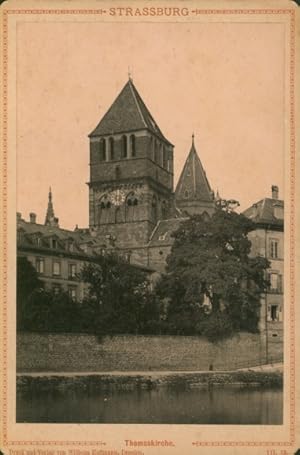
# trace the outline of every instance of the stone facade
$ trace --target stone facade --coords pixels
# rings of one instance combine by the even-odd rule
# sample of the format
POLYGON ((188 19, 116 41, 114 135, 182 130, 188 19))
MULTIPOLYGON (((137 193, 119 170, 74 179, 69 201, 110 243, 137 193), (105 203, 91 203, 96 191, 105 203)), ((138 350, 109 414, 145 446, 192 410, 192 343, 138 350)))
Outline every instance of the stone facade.
POLYGON ((193 136, 191 149, 181 175, 176 191, 174 191, 173 171, 174 161, 174 147, 164 136, 136 89, 130 78, 110 108, 90 135, 89 227, 94 233, 99 242, 108 235, 114 239, 116 248, 127 252, 131 257, 131 261, 160 271, 164 270, 166 257, 171 248, 172 240, 168 234, 168 244, 162 248, 154 237, 162 221, 167 220, 169 234, 178 226, 178 220, 190 215, 205 212, 210 216, 214 209, 214 196, 195 148, 193 136))

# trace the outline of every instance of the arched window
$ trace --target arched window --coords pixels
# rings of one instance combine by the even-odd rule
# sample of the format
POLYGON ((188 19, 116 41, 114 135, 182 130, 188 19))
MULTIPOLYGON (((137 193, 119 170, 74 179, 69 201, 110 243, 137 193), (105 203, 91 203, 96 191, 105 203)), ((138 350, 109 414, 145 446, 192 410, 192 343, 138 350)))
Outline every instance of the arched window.
POLYGON ((189 191, 187 190, 185 190, 184 195, 184 196, 187 200, 189 197, 189 191))
POLYGON ((206 222, 208 222, 210 220, 210 216, 209 215, 205 210, 202 214, 202 219, 206 222))
POLYGON ((106 143, 105 139, 101 139, 100 142, 100 159, 101 161, 105 161, 106 159, 106 143))
POLYGON ((127 138, 124 134, 124 136, 122 136, 122 148, 121 157, 123 158, 127 158, 128 154, 127 145, 127 138))
POLYGON ((135 135, 131 135, 130 138, 130 144, 131 152, 131 156, 134 157, 136 156, 136 140, 135 135))
POLYGON ((111 136, 109 139, 110 155, 110 160, 114 160, 114 140, 111 136))
POLYGON ((138 200, 134 192, 133 192, 129 194, 126 201, 126 221, 136 221, 138 218, 138 200))
POLYGON ((103 196, 99 204, 98 209, 98 224, 106 224, 112 222, 112 212, 111 203, 108 198, 106 194, 105 196, 103 196))

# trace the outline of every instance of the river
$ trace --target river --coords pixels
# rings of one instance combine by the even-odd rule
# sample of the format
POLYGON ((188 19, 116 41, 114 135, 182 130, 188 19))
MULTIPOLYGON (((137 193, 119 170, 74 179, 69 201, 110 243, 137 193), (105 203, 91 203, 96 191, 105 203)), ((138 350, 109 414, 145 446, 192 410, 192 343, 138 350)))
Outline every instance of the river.
POLYGON ((271 424, 275 425, 282 424, 283 414, 283 399, 282 390, 277 388, 264 388, 229 386, 202 388, 182 390, 172 388, 160 387, 150 390, 141 389, 112 391, 74 390, 60 391, 56 390, 46 391, 19 391, 17 397, 17 422, 56 423, 128 423, 161 424, 271 424))

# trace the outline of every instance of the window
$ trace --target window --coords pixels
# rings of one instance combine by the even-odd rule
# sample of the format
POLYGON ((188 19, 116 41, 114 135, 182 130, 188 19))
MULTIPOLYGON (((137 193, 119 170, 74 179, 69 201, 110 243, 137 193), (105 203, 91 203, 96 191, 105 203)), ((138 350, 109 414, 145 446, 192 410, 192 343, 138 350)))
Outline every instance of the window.
POLYGON ((44 272, 44 259, 40 258, 39 257, 36 261, 36 269, 38 273, 43 274, 44 272))
POLYGON ((271 305, 271 320, 273 321, 277 321, 278 319, 278 305, 271 305))
POLYGON ((279 243, 278 240, 274 239, 271 239, 270 242, 270 257, 273 259, 277 259, 278 257, 278 247, 279 243))
POLYGON ((61 263, 57 261, 54 261, 53 264, 53 275, 58 276, 61 274, 61 263))
POLYGON ((134 193, 132 191, 128 197, 126 203, 126 221, 136 221, 138 218, 137 205, 138 207, 138 200, 134 193))
POLYGON ((68 241, 67 246, 67 247, 70 252, 74 252, 74 241, 70 240, 72 241, 68 241))
POLYGON ((109 209, 111 209, 111 203, 109 200, 107 195, 105 195, 102 199, 98 207, 98 220, 99 224, 104 224, 109 223, 114 221, 112 218, 113 212, 109 209))
POLYGON ((52 288, 52 289, 55 295, 56 293, 56 295, 59 294, 61 291, 61 285, 58 283, 53 283, 52 288))
POLYGON ((109 139, 110 151, 110 159, 113 160, 114 160, 114 140, 112 137, 109 139))
POLYGON ((278 205, 274 205, 274 214, 275 218, 283 220, 284 215, 284 211, 283 207, 278 205))
POLYGON ((189 198, 189 192, 190 191, 186 190, 185 189, 184 196, 186 199, 189 198))
POLYGON ((69 278, 73 279, 76 278, 76 264, 69 264, 69 274, 68 272, 69 278))
POLYGON ((269 290, 274 292, 281 293, 283 292, 283 278, 281 274, 275 273, 270 273, 269 275, 269 279, 270 283, 269 290))
POLYGON ((164 201, 166 200, 162 201, 161 207, 162 217, 164 219, 166 218, 168 213, 168 209, 166 201, 164 201))
POLYGON ((39 236, 36 237, 36 242, 37 246, 41 246, 41 237, 39 236))
POLYGON ((101 139, 100 144, 99 142, 100 148, 100 159, 101 161, 105 161, 106 159, 106 143, 105 139, 101 139))
POLYGON ((270 289, 274 291, 277 291, 278 289, 278 274, 276 273, 271 273, 270 276, 270 289))
POLYGON ((133 135, 131 135, 130 138, 131 155, 133 157, 137 156, 136 155, 136 143, 135 136, 133 135))
POLYGON ((50 245, 52 249, 57 249, 58 245, 57 239, 53 238, 51 239, 50 240, 50 245))
POLYGON ((121 157, 123 158, 127 158, 127 152, 128 154, 127 147, 127 138, 124 134, 124 136, 122 136, 122 152, 121 157))
POLYGON ((76 287, 72 286, 69 286, 68 288, 68 292, 69 296, 72 300, 76 300, 77 296, 77 291, 76 287))

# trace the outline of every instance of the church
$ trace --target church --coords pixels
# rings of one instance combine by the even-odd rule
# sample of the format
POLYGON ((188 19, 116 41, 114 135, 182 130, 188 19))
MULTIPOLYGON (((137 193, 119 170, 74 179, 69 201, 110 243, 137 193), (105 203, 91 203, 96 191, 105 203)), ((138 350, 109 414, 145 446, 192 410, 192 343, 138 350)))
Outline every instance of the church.
POLYGON ((89 218, 89 228, 91 235, 99 240, 109 239, 111 244, 130 259, 131 263, 144 265, 162 272, 172 244, 171 234, 179 225, 180 221, 193 214, 205 214, 209 216, 214 212, 215 198, 196 150, 193 136, 190 150, 176 188, 174 190, 174 145, 165 136, 154 119, 137 90, 131 78, 127 82, 109 109, 89 136, 90 144, 89 218))

